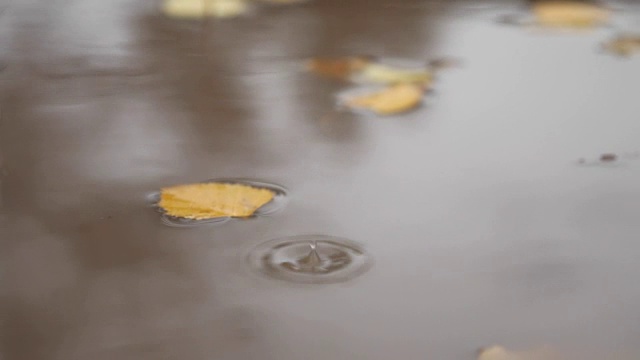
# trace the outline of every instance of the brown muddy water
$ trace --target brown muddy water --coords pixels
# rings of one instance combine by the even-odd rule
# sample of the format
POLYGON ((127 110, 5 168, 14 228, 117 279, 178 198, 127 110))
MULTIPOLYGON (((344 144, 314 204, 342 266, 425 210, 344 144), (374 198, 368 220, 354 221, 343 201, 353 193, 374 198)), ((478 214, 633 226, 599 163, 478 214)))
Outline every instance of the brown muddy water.
MULTIPOLYGON (((258 6, 246 18, 200 21, 169 20, 159 12, 161 2, 134 0, 2 0, 0 20, 0 336, 1 360, 168 359, 197 360, 374 360, 405 359, 472 360, 479 347, 497 344, 522 350, 547 344, 581 359, 640 359, 640 160, 640 57, 620 58, 599 51, 599 44, 620 32, 640 30, 640 7, 616 2, 615 24, 589 32, 556 32, 498 24, 499 15, 524 12, 525 3, 398 0, 317 0, 290 6, 258 6), (334 110, 337 95, 350 86, 306 73, 301 64, 308 57, 355 54, 426 61, 446 57, 461 59, 461 65, 439 72, 432 91, 418 110, 386 119, 334 110), (164 186, 213 178, 250 178, 286 187, 287 203, 278 213, 246 220, 179 228, 167 226, 149 205, 148 196, 164 186), (366 252, 366 268, 338 281, 300 282, 271 277, 250 262, 251 252, 267 241, 312 233, 351 240, 366 252), (597 162, 603 154, 616 154, 615 161, 597 162)), ((296 250, 292 269, 323 262, 296 250)))

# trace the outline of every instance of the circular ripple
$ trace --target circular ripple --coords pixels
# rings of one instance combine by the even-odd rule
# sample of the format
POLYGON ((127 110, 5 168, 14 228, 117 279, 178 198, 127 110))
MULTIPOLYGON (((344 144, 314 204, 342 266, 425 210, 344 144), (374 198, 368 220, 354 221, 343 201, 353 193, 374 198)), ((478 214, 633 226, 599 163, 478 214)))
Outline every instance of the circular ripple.
POLYGON ((370 259, 361 245, 353 241, 341 238, 323 235, 302 235, 272 240, 259 245, 249 254, 248 260, 252 268, 266 275, 283 280, 300 283, 333 283, 346 281, 365 272, 371 265, 370 259))
MULTIPOLYGON (((222 178, 220 179, 212 179, 203 181, 200 183, 214 183, 237 184, 248 185, 253 187, 266 189, 272 191, 275 195, 273 199, 268 203, 257 209, 254 213, 252 217, 261 216, 268 216, 281 210, 286 205, 287 199, 287 191, 283 186, 257 180, 238 178, 222 178)), ((205 224, 220 224, 235 218, 236 217, 227 216, 208 219, 192 219, 170 216, 158 205, 161 197, 161 192, 157 191, 147 195, 147 200, 154 209, 162 214, 161 221, 167 225, 177 227, 187 227, 205 224)))

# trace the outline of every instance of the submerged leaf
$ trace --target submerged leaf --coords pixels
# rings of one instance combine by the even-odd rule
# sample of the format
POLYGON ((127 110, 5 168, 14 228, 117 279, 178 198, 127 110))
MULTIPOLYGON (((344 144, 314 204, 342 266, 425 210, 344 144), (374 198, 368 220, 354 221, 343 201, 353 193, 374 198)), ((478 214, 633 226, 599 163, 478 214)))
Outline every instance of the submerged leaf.
POLYGON ((421 102, 424 91, 423 87, 413 84, 397 84, 374 92, 362 95, 350 97, 345 100, 345 105, 353 109, 363 109, 372 111, 377 114, 382 115, 388 115, 400 113, 410 110, 418 106, 421 102))
POLYGON ((179 18, 198 18, 211 17, 226 18, 238 16, 247 12, 249 8, 248 1, 244 0, 165 0, 163 11, 167 16, 179 18))
POLYGON ((493 346, 481 350, 478 356, 477 360, 561 360, 562 358, 556 353, 550 349, 546 348, 541 348, 528 351, 517 352, 508 350, 500 346, 493 346))
POLYGON ((414 83, 428 85, 433 81, 433 74, 425 68, 423 69, 405 69, 388 65, 377 63, 370 63, 363 68, 357 76, 371 83, 385 84, 414 83))
POLYGON ((270 202, 276 194, 271 190, 239 184, 223 183, 199 183, 195 184, 181 185, 161 189, 161 197, 158 206, 171 216, 192 219, 208 219, 220 217, 248 217, 254 214, 257 209, 270 202))
POLYGON ((621 35, 603 44, 603 49, 612 53, 619 56, 626 57, 631 56, 635 52, 640 52, 640 35, 621 35))
POLYGON ((307 69, 320 75, 343 80, 349 79, 354 73, 363 69, 370 63, 370 60, 365 57, 354 56, 350 57, 331 59, 313 58, 307 62, 307 69))
POLYGON ((590 28, 605 24, 609 19, 610 14, 608 10, 595 4, 578 1, 555 1, 547 0, 535 2, 532 9, 538 24, 545 27, 566 28, 590 28))
POLYGON ((372 58, 363 56, 353 56, 349 57, 330 59, 315 58, 307 61, 307 69, 317 74, 342 80, 348 80, 363 83, 389 85, 405 83, 414 84, 420 84, 427 87, 433 82, 433 72, 435 71, 457 66, 459 61, 450 59, 443 59, 422 63, 408 65, 411 61, 400 60, 407 64, 389 64, 382 60, 376 60, 372 58))

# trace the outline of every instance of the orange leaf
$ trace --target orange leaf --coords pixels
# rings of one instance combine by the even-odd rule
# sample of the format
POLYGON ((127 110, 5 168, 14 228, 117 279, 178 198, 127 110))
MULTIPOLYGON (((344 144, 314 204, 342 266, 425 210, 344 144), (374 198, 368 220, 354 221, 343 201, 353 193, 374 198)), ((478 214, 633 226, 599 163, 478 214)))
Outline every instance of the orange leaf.
POLYGON ((609 19, 610 14, 608 10, 597 5, 578 1, 539 1, 534 3, 532 9, 538 23, 539 24, 546 27, 567 28, 592 28, 606 23, 609 19))
POLYGON ((625 57, 631 56, 635 52, 640 52, 640 35, 622 35, 604 43, 603 46, 604 50, 608 51, 614 54, 625 57))

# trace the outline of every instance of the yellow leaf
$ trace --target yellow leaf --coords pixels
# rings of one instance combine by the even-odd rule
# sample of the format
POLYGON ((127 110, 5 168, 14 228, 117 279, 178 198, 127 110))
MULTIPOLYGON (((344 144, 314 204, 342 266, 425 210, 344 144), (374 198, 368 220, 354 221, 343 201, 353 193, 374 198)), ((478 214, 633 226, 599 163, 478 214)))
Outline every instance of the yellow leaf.
POLYGON ((397 84, 378 91, 363 95, 350 97, 345 102, 346 106, 356 109, 365 109, 370 110, 380 115, 389 115, 404 112, 412 109, 418 106, 421 102, 423 95, 423 88, 413 84, 397 84))
POLYGON ((171 216, 192 219, 207 219, 221 217, 248 217, 254 214, 257 209, 270 202, 276 194, 270 190, 240 184, 220 183, 200 183, 196 184, 180 185, 161 189, 161 197, 158 206, 171 216))
POLYGON ((517 352, 508 350, 500 346, 494 346, 483 349, 479 354, 477 360, 560 360, 564 359, 555 352, 547 348, 541 348, 533 350, 517 352))
POLYGON ((593 4, 577 1, 538 1, 533 4, 533 12, 539 25, 548 27, 581 28, 589 28, 598 26, 606 23, 609 19, 610 14, 608 10, 593 4))
POLYGON ((382 84, 413 83, 417 83, 425 85, 429 85, 432 81, 433 77, 431 73, 426 69, 404 69, 377 63, 370 63, 363 68, 358 75, 360 77, 370 82, 382 84))
POLYGON ((181 18, 195 18, 214 17, 225 18, 238 16, 248 11, 249 7, 247 0, 165 0, 163 8, 163 11, 167 16, 181 18))
POLYGON ((622 35, 604 43, 603 47, 605 50, 620 56, 629 56, 636 52, 640 52, 640 35, 622 35))
POLYGON ((364 57, 349 57, 333 59, 328 59, 316 58, 312 59, 307 62, 307 69, 320 75, 321 75, 342 80, 346 80, 356 72, 361 70, 369 64, 369 60, 364 57))

